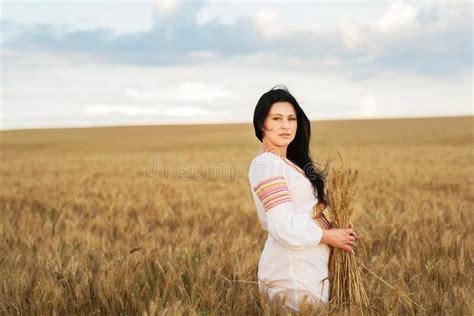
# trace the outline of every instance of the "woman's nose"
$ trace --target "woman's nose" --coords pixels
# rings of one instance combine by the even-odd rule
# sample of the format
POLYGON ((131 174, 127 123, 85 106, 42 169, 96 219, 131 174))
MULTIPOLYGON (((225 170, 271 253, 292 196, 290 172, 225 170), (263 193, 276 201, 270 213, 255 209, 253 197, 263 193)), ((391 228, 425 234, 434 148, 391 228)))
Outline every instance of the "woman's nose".
POLYGON ((281 127, 285 128, 289 128, 290 125, 288 120, 284 120, 283 122, 283 126, 281 127))

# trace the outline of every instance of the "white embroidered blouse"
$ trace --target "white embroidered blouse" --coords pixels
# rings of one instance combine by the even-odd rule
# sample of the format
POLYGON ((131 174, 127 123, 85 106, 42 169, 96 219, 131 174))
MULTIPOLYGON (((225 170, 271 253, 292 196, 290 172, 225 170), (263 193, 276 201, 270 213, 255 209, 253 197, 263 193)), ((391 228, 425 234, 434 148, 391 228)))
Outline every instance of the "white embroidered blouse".
POLYGON ((286 305, 298 312, 301 301, 307 293, 309 301, 313 303, 320 302, 327 303, 329 298, 328 268, 330 249, 328 245, 319 243, 322 236, 322 228, 311 217, 313 208, 318 201, 314 194, 312 184, 301 169, 297 165, 286 159, 270 152, 264 152, 253 159, 249 169, 249 180, 256 206, 258 217, 263 228, 268 231, 268 234, 258 267, 259 290, 267 293, 271 301, 275 295, 286 296, 286 305))

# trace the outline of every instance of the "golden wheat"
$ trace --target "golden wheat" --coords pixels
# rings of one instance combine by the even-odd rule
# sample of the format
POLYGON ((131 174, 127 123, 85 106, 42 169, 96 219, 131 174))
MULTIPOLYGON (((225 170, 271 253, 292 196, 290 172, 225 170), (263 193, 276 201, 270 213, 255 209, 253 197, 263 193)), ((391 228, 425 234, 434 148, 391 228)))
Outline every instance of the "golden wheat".
MULTIPOLYGON (((342 308, 355 304, 363 308, 369 307, 369 301, 362 282, 359 263, 357 262, 354 254, 348 254, 343 250, 336 248, 332 248, 329 265, 330 277, 330 304, 342 308)), ((356 193, 355 186, 357 180, 358 170, 345 167, 343 158, 339 150, 337 152, 341 164, 338 168, 333 166, 329 171, 327 192, 328 206, 332 220, 332 224, 334 228, 348 228, 350 224, 351 219, 354 209, 354 201, 356 193)))
MULTIPOLYGON (((106 128, 10 131, 0 132, 0 315, 30 314, 44 315, 55 314, 204 315, 226 314, 243 315, 269 315, 269 310, 260 298, 255 284, 257 267, 266 236, 258 221, 247 178, 248 164, 259 148, 251 124, 228 124, 222 125, 115 127, 106 128)), ((361 276, 370 301, 369 315, 418 315, 424 312, 405 297, 410 297, 426 310, 427 315, 473 315, 473 270, 472 206, 474 202, 474 169, 472 163, 472 117, 450 118, 372 120, 313 122, 312 130, 317 142, 311 144, 313 156, 322 162, 333 153, 332 145, 344 148, 344 159, 359 170, 357 195, 352 216, 358 236, 357 258, 392 288, 364 269, 361 276)), ((306 309, 301 315, 334 314, 329 311, 306 309)))

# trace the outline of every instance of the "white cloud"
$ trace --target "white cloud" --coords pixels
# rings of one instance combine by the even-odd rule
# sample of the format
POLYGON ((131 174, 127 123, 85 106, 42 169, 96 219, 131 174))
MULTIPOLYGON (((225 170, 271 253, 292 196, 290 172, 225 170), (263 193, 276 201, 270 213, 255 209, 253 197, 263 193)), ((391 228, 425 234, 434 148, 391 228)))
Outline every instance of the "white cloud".
POLYGON ((190 118, 200 116, 213 116, 220 113, 210 111, 200 108, 193 107, 187 106, 185 107, 181 106, 183 107, 178 107, 168 108, 164 111, 166 115, 171 116, 183 117, 190 118))
POLYGON ((351 51, 356 51, 360 49, 363 42, 362 33, 356 21, 348 17, 341 17, 339 20, 339 24, 340 32, 344 46, 351 51))
POLYGON ((83 30, 95 30, 99 28, 107 29, 116 34, 129 33, 150 30, 153 24, 152 7, 153 3, 140 1, 41 1, 24 1, 2 1, 1 5, 2 9, 1 20, 13 21, 27 25, 39 24, 55 26, 63 32, 83 30))
POLYGON ((413 72, 440 74, 463 71, 471 64, 472 46, 472 15, 468 9, 473 5, 454 3, 446 4, 432 3, 424 5, 399 1, 393 2, 372 3, 365 5, 354 3, 321 2, 292 4, 285 2, 278 2, 269 7, 266 3, 233 4, 228 3, 211 6, 216 12, 205 17, 201 24, 194 21, 210 9, 204 2, 180 2, 175 14, 163 14, 155 19, 151 31, 121 36, 110 36, 110 32, 103 30, 68 34, 56 39, 58 27, 39 27, 28 30, 17 24, 5 24, 10 39, 16 31, 20 33, 17 39, 7 42, 7 48, 53 52, 65 52, 69 55, 80 53, 92 55, 107 62, 147 65, 180 64, 195 64, 265 53, 275 56, 276 62, 285 58, 289 67, 307 68, 312 71, 332 71, 338 67, 341 71, 352 72, 353 77, 368 77, 392 68, 413 72), (239 17, 232 26, 219 24, 214 18, 239 17), (328 22, 326 15, 331 17, 328 22))
POLYGON ((221 98, 229 98, 233 96, 230 90, 225 89, 220 87, 216 85, 212 85, 201 81, 190 81, 181 83, 174 89, 167 93, 167 98, 184 101, 197 102, 213 102, 221 98))
POLYGON ((195 18, 198 25, 203 25, 212 21, 212 20, 216 20, 220 23, 224 25, 232 25, 238 22, 239 19, 251 17, 255 13, 257 8, 261 7, 262 3, 260 2, 249 1, 244 3, 240 2, 226 1, 206 1, 197 13, 195 18))
POLYGON ((418 11, 415 7, 403 2, 398 1, 391 4, 386 12, 375 24, 377 29, 383 32, 396 31, 400 28, 407 25, 415 23, 417 17, 418 11))
POLYGON ((466 62, 466 56, 468 49, 472 52, 465 40, 469 35, 472 44, 472 5, 465 2, 419 2, 395 1, 390 4, 379 18, 366 19, 348 14, 338 18, 338 28, 343 45, 347 50, 365 58, 370 62, 380 60, 387 64, 380 65, 389 68, 390 62, 399 67, 403 66, 408 70, 436 71, 438 68, 442 74, 446 68, 441 65, 453 65, 452 71, 457 71, 460 67, 459 65, 466 62), (454 56, 459 54, 461 59, 454 56))
MULTIPOLYGON (((264 12, 257 10, 265 7, 260 3, 252 2, 247 5, 239 4, 222 6, 223 10, 202 20, 204 24, 216 17, 230 21, 236 16, 247 20, 235 19, 241 24, 221 34, 218 24, 207 25, 195 33, 196 25, 191 22, 197 11, 195 6, 181 15, 162 10, 163 20, 153 32, 128 35, 114 42, 92 32, 83 37, 91 50, 65 52, 61 43, 76 44, 74 36, 63 42, 50 41, 54 47, 50 50, 24 49, 9 46, 2 50, 2 101, 1 118, 2 128, 56 126, 85 122, 89 124, 154 122, 159 124, 179 119, 190 123, 205 120, 250 122, 254 107, 261 94, 277 83, 287 84, 311 119, 369 117, 455 115, 472 113, 472 59, 465 43, 472 43, 472 4, 438 3, 422 6, 417 3, 395 2, 379 14, 364 13, 379 5, 344 7, 349 14, 341 18, 341 3, 333 7, 327 2, 320 2, 332 10, 322 11, 332 18, 322 23, 322 13, 309 11, 310 5, 298 6, 285 2, 273 5, 271 10, 264 12), (163 56, 173 56, 163 61, 154 58, 159 52, 146 49, 155 35, 159 36, 167 28, 189 42, 170 43, 171 50, 163 52, 163 56), (272 40, 258 42, 261 47, 253 47, 255 39, 261 40, 253 22, 272 40), (214 36, 208 44, 201 46, 209 30, 214 36), (433 76, 430 70, 449 70, 441 75, 433 76), (426 61, 424 71, 417 72, 417 67, 426 61), (238 50, 229 52, 229 46, 236 43, 238 50), (104 57, 119 55, 115 62, 104 57), (321 23, 333 28, 322 30, 321 23), (194 39, 198 45, 187 46, 194 39), (188 21, 181 25, 178 17, 188 21), (186 64, 180 64, 182 55, 186 64), (312 24, 307 17, 316 21, 312 24)), ((34 42, 44 34, 38 29, 24 37, 34 42)), ((126 15, 117 14, 115 18, 125 25, 126 15)))
POLYGON ((377 113, 377 100, 373 94, 371 93, 367 93, 359 100, 360 108, 354 114, 360 117, 376 117, 377 113))
POLYGON ((215 19, 221 23, 227 25, 235 24, 238 20, 238 16, 232 14, 232 10, 227 10, 228 7, 224 7, 220 6, 215 3, 208 3, 200 9, 196 15, 196 21, 198 25, 203 25, 208 23, 215 19))
POLYGON ((154 0, 154 4, 157 12, 161 14, 171 14, 175 12, 179 9, 179 2, 174 0, 154 0))
POLYGON ((187 56, 188 56, 195 61, 205 61, 215 59, 218 55, 215 51, 209 50, 195 50, 187 52, 187 56))
POLYGON ((266 37, 270 39, 275 37, 283 32, 283 30, 280 23, 279 24, 280 18, 280 10, 273 8, 268 9, 262 9, 257 12, 254 18, 255 23, 258 30, 266 37))
POLYGON ((379 18, 375 17, 372 19, 364 19, 360 17, 348 15, 340 17, 338 21, 338 25, 343 43, 348 50, 358 52, 367 52, 372 56, 376 56, 382 53, 385 49, 385 44, 389 42, 400 42, 414 34, 424 32, 417 20, 419 9, 401 1, 397 1, 390 4, 383 15, 379 18))
POLYGON ((113 115, 115 114, 128 117, 145 116, 153 116, 165 118, 168 117, 192 118, 198 116, 213 116, 223 114, 220 112, 213 112, 200 108, 188 106, 170 107, 156 106, 152 108, 148 107, 122 104, 88 104, 83 113, 87 116, 97 117, 113 115))
MULTIPOLYGON (((233 92, 217 83, 201 81, 184 81, 182 82, 163 82, 152 90, 148 87, 140 88, 128 87, 124 89, 124 95, 133 99, 143 102, 145 101, 149 104, 158 100, 166 103, 185 102, 208 103, 219 101, 219 99, 228 99, 234 96, 233 92)), ((139 83, 143 86, 143 82, 139 83)))
POLYGON ((139 90, 135 89, 132 89, 128 88, 126 89, 125 89, 124 93, 127 97, 128 96, 136 98, 142 96, 142 94, 139 90))
POLYGON ((465 74, 432 78, 421 75, 408 75, 394 71, 362 81, 353 81, 338 71, 330 72, 296 71, 266 63, 267 56, 257 57, 253 61, 247 56, 245 61, 238 59, 193 66, 146 67, 100 64, 92 59, 78 63, 54 65, 55 55, 44 56, 37 62, 39 66, 32 72, 27 65, 5 72, 2 94, 2 128, 17 128, 89 125, 146 124, 159 124, 175 122, 251 122, 254 106, 262 94, 276 84, 285 83, 296 97, 310 119, 407 116, 461 115, 472 112, 472 78, 465 74), (220 82, 225 76, 225 84, 220 82))
POLYGON ((136 106, 126 105, 101 104, 100 104, 88 104, 84 110, 84 114, 88 116, 102 116, 114 114, 117 114, 125 116, 150 115, 154 116, 158 116, 163 113, 158 109, 141 108, 136 106))

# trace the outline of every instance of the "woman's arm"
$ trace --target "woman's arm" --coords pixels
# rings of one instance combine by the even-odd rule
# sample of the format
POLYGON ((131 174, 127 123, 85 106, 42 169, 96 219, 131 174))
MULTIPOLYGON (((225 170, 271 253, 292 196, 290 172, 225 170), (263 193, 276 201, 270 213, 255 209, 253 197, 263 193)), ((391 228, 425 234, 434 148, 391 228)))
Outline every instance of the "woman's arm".
POLYGON ((264 208, 268 231, 273 238, 284 247, 296 250, 314 247, 318 245, 323 233, 323 229, 312 219, 309 213, 294 214, 294 209, 285 179, 281 176, 275 176, 266 179, 260 182, 253 188, 256 195, 262 203, 264 208))
POLYGON ((273 156, 269 157, 263 154, 259 159, 252 164, 249 170, 249 179, 252 186, 253 193, 257 200, 259 200, 264 210, 267 224, 267 229, 272 238, 284 247, 296 250, 313 248, 318 245, 323 233, 322 229, 311 217, 310 213, 303 213, 295 214, 294 208, 285 175, 285 166, 282 161, 276 160, 273 156))

